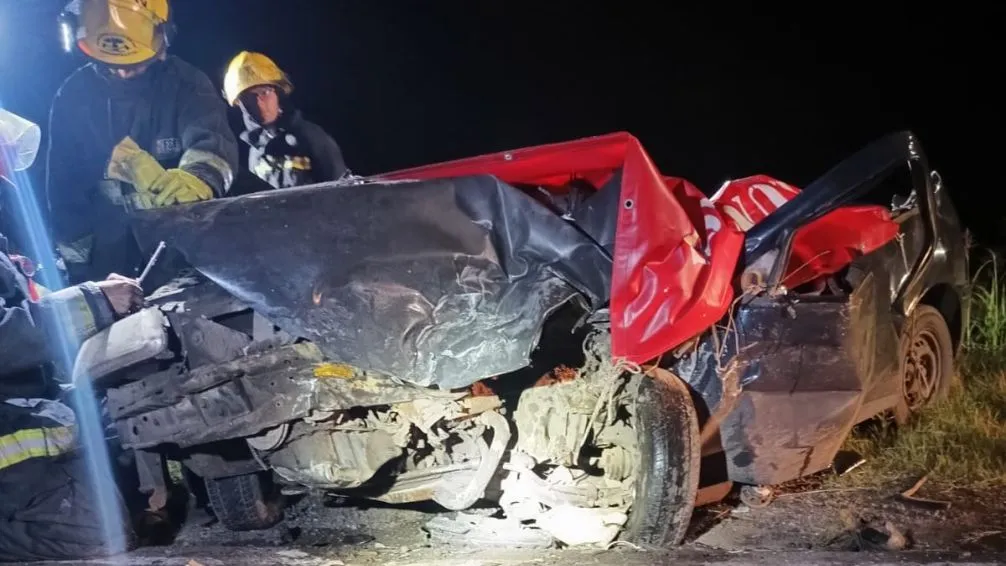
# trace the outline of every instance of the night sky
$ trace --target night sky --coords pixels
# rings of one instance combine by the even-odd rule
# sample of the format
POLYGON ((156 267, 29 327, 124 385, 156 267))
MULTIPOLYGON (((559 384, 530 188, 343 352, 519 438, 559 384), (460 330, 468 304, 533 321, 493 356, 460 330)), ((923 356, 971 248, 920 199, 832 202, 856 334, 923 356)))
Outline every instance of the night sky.
MULTIPOLYGON (((730 8, 729 3, 667 2, 671 9, 630 2, 549 2, 358 0, 174 0, 179 33, 173 52, 206 71, 219 87, 228 59, 243 49, 264 51, 289 73, 297 89, 294 98, 307 116, 336 137, 354 173, 367 174, 488 152, 622 130, 636 134, 664 172, 692 180, 710 194, 726 179, 763 172, 801 186, 875 137, 896 129, 913 128, 954 194, 966 222, 988 239, 997 234, 998 207, 989 205, 1004 189, 999 166, 1005 152, 1002 136, 1004 9, 954 11, 956 3, 875 3, 859 9, 848 3, 802 3, 803 8, 730 8)), ((5 107, 44 125, 52 95, 62 79, 81 63, 61 53, 56 19, 62 0, 0 0, 0 99, 5 107)), ((41 158, 33 173, 41 180, 41 158)))

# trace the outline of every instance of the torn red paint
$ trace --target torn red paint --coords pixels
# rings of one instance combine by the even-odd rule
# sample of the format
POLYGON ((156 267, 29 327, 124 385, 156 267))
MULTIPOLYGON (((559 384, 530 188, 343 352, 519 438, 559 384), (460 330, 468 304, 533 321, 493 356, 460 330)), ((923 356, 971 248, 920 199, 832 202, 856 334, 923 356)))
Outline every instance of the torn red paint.
MULTIPOLYGON (((879 206, 847 206, 831 212, 799 229, 795 235, 790 260, 782 283, 793 288, 821 277, 834 274, 858 257, 870 253, 890 241, 898 234, 899 228, 886 208, 879 206)), ((757 175, 725 183, 712 199, 716 207, 737 230, 746 231, 784 204, 799 194, 800 190, 788 184, 764 175, 757 175)))
MULTIPOLYGON (((509 184, 532 184, 555 189, 578 177, 600 187, 621 168, 622 176, 614 254, 610 305, 613 355, 637 363, 646 363, 701 333, 725 315, 734 296, 734 278, 746 230, 799 193, 799 189, 766 176, 749 177, 726 184, 713 199, 707 199, 699 189, 684 179, 663 176, 636 138, 625 132, 573 141, 526 148, 404 170, 378 176, 383 179, 418 180, 481 174, 490 174, 509 184)), ((847 207, 828 214, 798 231, 786 283, 791 287, 837 271, 853 258, 883 245, 898 232, 889 215, 882 207, 847 207)))

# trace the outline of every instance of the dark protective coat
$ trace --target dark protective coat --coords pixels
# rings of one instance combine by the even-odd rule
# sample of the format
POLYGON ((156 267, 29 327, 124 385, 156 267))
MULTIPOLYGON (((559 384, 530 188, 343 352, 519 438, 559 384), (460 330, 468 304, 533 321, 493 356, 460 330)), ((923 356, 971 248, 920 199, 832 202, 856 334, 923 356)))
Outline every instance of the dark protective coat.
MULTIPOLYGON (((38 399, 17 399, 27 391, 39 392, 39 388, 29 386, 36 370, 56 357, 53 346, 64 340, 82 340, 114 322, 114 314, 102 291, 93 284, 72 287, 47 295, 37 302, 29 299, 27 282, 23 274, 5 253, 0 250, 0 495, 0 562, 21 562, 35 560, 83 558, 105 554, 97 505, 98 497, 88 477, 86 463, 79 453, 68 453, 73 447, 73 417, 69 408, 60 403, 38 399)), ((5 247, 5 239, 0 235, 0 246, 5 247)))
MULTIPOLYGON (((0 401, 0 501, 0 562, 25 562, 39 560, 85 559, 109 554, 103 536, 98 494, 88 474, 87 463, 80 451, 74 451, 72 410, 61 403, 36 399, 16 399, 0 401)), ((125 538, 114 543, 119 550, 133 546, 134 536, 128 522, 124 502, 120 499, 112 503, 112 508, 119 510, 121 523, 118 530, 125 538)))
MULTIPOLYGON (((30 300, 26 278, 4 251, 0 249, 0 382, 9 376, 28 371, 54 359, 53 344, 61 343, 64 339, 82 340, 110 325, 115 320, 112 308, 101 289, 92 283, 88 283, 64 289, 48 295, 37 302, 30 300)), ((6 240, 0 235, 0 246, 5 247, 6 240)))
POLYGON ((261 127, 247 111, 243 111, 246 129, 239 137, 249 145, 248 166, 251 172, 274 188, 279 189, 337 180, 349 174, 340 148, 333 138, 319 126, 303 118, 299 110, 287 110, 273 127, 265 128, 261 127))
POLYGON ((229 126, 226 105, 208 77, 198 69, 171 55, 150 67, 142 76, 127 80, 116 79, 96 64, 85 65, 67 79, 56 94, 50 114, 49 143, 46 166, 46 193, 51 224, 56 242, 64 247, 91 236, 90 246, 74 245, 72 253, 63 252, 72 282, 105 278, 111 271, 134 276, 142 269, 144 259, 131 233, 122 198, 123 187, 117 182, 105 180, 105 172, 113 147, 128 135, 167 168, 180 167, 209 184, 217 196, 226 195, 238 165, 237 141, 229 126))

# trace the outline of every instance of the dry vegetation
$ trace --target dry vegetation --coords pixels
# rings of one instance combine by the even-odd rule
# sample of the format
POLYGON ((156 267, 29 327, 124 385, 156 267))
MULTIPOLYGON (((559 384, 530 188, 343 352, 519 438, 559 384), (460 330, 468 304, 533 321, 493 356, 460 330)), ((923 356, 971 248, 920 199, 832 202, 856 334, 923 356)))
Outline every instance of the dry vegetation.
POLYGON ((890 422, 872 423, 859 429, 848 442, 847 448, 858 452, 868 460, 860 470, 841 479, 842 483, 865 484, 882 484, 902 480, 907 477, 928 474, 930 481, 948 487, 965 487, 977 489, 1000 488, 1006 486, 1006 278, 999 270, 999 261, 994 256, 978 268, 972 284, 971 324, 966 333, 963 351, 958 363, 957 376, 949 398, 930 407, 916 416, 907 426, 899 428, 890 422))

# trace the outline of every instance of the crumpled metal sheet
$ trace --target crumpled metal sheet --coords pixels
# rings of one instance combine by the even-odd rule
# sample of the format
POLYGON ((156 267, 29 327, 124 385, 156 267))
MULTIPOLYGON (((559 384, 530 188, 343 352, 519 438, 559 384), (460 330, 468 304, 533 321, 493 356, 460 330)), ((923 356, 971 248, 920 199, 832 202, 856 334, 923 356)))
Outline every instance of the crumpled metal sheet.
MULTIPOLYGON (((925 160, 921 145, 915 135, 909 131, 893 132, 875 140, 833 167, 805 188, 798 198, 791 199, 779 206, 777 210, 746 232, 744 262, 750 262, 773 247, 778 247, 785 238, 799 228, 806 230, 807 225, 834 210, 840 205, 851 201, 875 188, 877 181, 897 166, 906 164, 910 160, 925 160)), ((865 218, 864 229, 870 229, 869 220, 865 218)), ((842 243, 843 235, 839 233, 839 241, 831 244, 842 243)))
POLYGON ((740 312, 741 352, 735 357, 744 367, 741 379, 743 389, 734 408, 720 425, 730 479, 741 483, 773 485, 819 471, 828 466, 853 425, 865 392, 877 376, 859 362, 875 348, 875 341, 866 335, 862 341, 854 339, 876 318, 870 312, 852 316, 848 302, 799 303, 793 318, 776 304, 767 301, 740 312))
POLYGON ((139 213, 137 236, 150 248, 161 238, 181 249, 191 264, 289 333, 316 341, 329 356, 356 366, 393 375, 418 384, 454 388, 525 366, 546 315, 579 292, 595 307, 610 301, 613 355, 639 364, 649 361, 704 332, 728 311, 742 243, 750 260, 767 245, 803 225, 793 245, 793 268, 784 282, 791 285, 837 271, 853 259, 884 245, 897 231, 888 214, 876 206, 825 212, 862 191, 885 167, 919 151, 911 132, 900 132, 868 146, 801 192, 793 188, 767 200, 754 189, 773 180, 760 176, 736 181, 711 200, 684 179, 662 176, 635 137, 621 133, 505 152, 380 175, 355 186, 321 185, 139 213), (507 183, 539 187, 562 196, 574 178, 600 188, 566 220, 507 183), (752 221, 739 223, 730 210, 735 205, 752 221))
POLYGON ((381 468, 404 453, 403 448, 397 445, 391 433, 384 430, 364 431, 322 430, 298 437, 285 444, 282 449, 268 455, 268 464, 280 476, 292 483, 319 488, 345 490, 359 488, 376 475, 381 468))
POLYGON ((862 207, 831 210, 838 201, 849 201, 885 169, 922 151, 912 132, 895 132, 870 144, 822 176, 802 192, 795 188, 767 193, 760 187, 785 184, 761 175, 733 181, 710 200, 687 180, 661 174, 637 139, 624 132, 496 153, 382 174, 383 179, 431 179, 490 173, 509 183, 559 187, 574 177, 600 186, 617 185, 600 191, 611 201, 602 207, 587 207, 575 216, 579 222, 589 222, 601 241, 610 245, 613 257, 611 300, 612 355, 637 363, 647 363, 706 331, 714 322, 726 314, 733 299, 733 283, 742 245, 746 248, 745 262, 750 262, 800 225, 794 241, 793 266, 786 275, 786 284, 791 286, 836 272, 848 262, 883 245, 897 233, 897 227, 881 207, 862 207))
MULTIPOLYGON (((845 205, 810 222, 800 223, 801 217, 790 218, 791 223, 800 227, 795 230, 793 244, 783 281, 790 288, 836 273, 856 259, 879 249, 899 234, 899 224, 892 219, 891 211, 886 206, 851 206, 845 205)), ((719 211, 740 231, 746 232, 763 221, 781 206, 800 196, 800 190, 793 186, 765 175, 755 175, 725 183, 711 199, 719 211)))
MULTIPOLYGON (((815 277, 834 272, 848 264, 851 270, 843 279, 854 287, 849 297, 763 297, 739 305, 732 314, 735 333, 705 335, 692 353, 679 359, 673 369, 699 394, 705 434, 719 433, 730 479, 740 483, 774 485, 827 468, 855 422, 889 406, 900 393, 899 296, 912 303, 920 297, 908 282, 923 280, 956 286, 956 293, 963 293, 964 270, 947 264, 926 264, 929 214, 939 223, 938 238, 962 245, 951 203, 944 201, 936 211, 925 208, 895 222, 881 207, 847 206, 820 214, 869 193, 893 166, 905 164, 922 150, 912 136, 904 133, 886 137, 847 159, 795 197, 796 190, 763 176, 728 183, 714 199, 718 207, 748 235, 747 256, 749 261, 792 235, 794 256, 787 267, 787 284, 808 280, 800 265, 807 265, 815 277), (817 260, 823 250, 832 254, 817 260)), ((920 202, 929 202, 931 188, 926 186, 928 171, 921 160, 914 182, 920 202)))
POLYGON ((311 340, 331 359, 394 376, 419 385, 448 389, 465 387, 485 377, 509 372, 527 365, 546 316, 561 305, 579 295, 597 308, 608 300, 612 267, 608 254, 586 234, 522 192, 488 175, 419 182, 389 182, 345 187, 320 185, 219 200, 138 213, 136 234, 146 248, 161 240, 179 250, 193 267, 289 333, 311 340))
POLYGON ((316 412, 335 412, 362 406, 392 405, 427 398, 455 400, 464 394, 405 386, 349 368, 322 363, 320 351, 310 343, 285 346, 220 364, 204 366, 188 372, 168 370, 108 391, 107 405, 110 416, 114 418, 123 447, 142 449, 164 444, 173 444, 183 448, 230 439, 249 437, 281 424, 302 419, 316 412))
POLYGON ((743 243, 743 234, 732 227, 701 191, 687 180, 662 175, 638 139, 623 131, 605 135, 506 151, 383 174, 379 178, 401 180, 449 178, 477 174, 491 174, 508 183, 540 186, 561 195, 572 178, 602 187, 593 206, 585 206, 573 214, 577 221, 591 225, 585 230, 613 250, 610 309, 613 356, 640 364, 653 360, 699 334, 724 315, 732 299, 732 278, 743 243))
POLYGON ((775 485, 823 470, 830 465, 852 427, 858 422, 864 403, 888 395, 891 386, 898 386, 898 338, 889 307, 891 298, 886 271, 876 262, 849 298, 806 298, 794 301, 759 298, 736 309, 734 332, 715 340, 707 334, 693 355, 680 359, 674 370, 695 390, 703 402, 701 409, 709 415, 702 424, 706 433, 718 428, 730 480, 755 485, 775 485))

